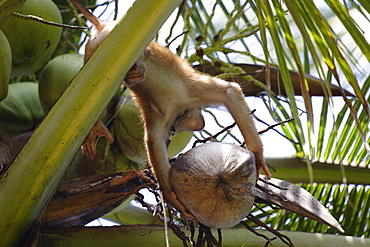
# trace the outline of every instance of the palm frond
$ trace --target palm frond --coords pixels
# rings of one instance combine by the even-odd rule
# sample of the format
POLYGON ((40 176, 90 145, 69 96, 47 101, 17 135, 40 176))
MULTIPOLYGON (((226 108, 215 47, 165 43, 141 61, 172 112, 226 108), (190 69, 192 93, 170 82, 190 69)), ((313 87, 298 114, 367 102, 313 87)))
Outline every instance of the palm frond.
MULTIPOLYGON (((335 121, 332 126, 327 122, 328 115, 322 117, 320 124, 320 129, 325 130, 331 130, 326 132, 330 135, 327 140, 323 134, 324 130, 319 136, 319 142, 327 148, 321 155, 321 150, 317 152, 318 158, 322 158, 326 161, 331 160, 332 162, 350 164, 357 166, 361 164, 368 167, 370 162, 369 155, 369 143, 368 135, 366 142, 364 143, 360 132, 352 116, 350 115, 348 106, 344 105, 340 112, 336 117, 335 121)), ((361 127, 367 135, 369 132, 369 119, 364 108, 362 106, 360 102, 353 98, 353 106, 358 113, 358 120, 360 123, 361 127)), ((368 102, 370 99, 369 89, 370 85, 370 76, 364 82, 362 90, 364 95, 366 95, 368 102)), ((323 108, 322 115, 326 114, 327 102, 323 102, 323 108)))
MULTIPOLYGON (((370 186, 358 185, 357 186, 351 185, 329 184, 317 183, 319 184, 305 184, 301 186, 308 191, 324 205, 328 208, 329 212, 336 218, 343 227, 346 235, 361 237, 370 237, 370 213, 369 209, 370 201, 370 186)), ((262 209, 266 211, 266 213, 262 212, 259 209, 255 209, 251 212, 254 216, 262 220, 268 225, 276 229, 283 230, 310 232, 316 232, 334 234, 340 234, 338 231, 315 221, 285 210, 276 210, 266 206, 262 209)))

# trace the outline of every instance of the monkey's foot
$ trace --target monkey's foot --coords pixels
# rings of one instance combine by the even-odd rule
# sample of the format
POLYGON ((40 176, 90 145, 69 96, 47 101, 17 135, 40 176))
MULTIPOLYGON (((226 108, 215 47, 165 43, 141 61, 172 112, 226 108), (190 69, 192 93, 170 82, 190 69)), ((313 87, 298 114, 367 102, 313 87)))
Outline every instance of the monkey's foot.
POLYGON ((97 135, 99 137, 100 137, 104 136, 110 144, 111 143, 113 142, 113 138, 110 132, 106 127, 101 121, 100 118, 95 124, 93 127, 84 143, 83 142, 82 148, 84 155, 89 157, 90 159, 94 159, 96 152, 95 143, 97 135))
POLYGON ((135 85, 143 81, 145 77, 145 67, 143 63, 139 62, 137 62, 130 70, 126 75, 126 76, 124 80, 127 86, 130 87, 135 85))

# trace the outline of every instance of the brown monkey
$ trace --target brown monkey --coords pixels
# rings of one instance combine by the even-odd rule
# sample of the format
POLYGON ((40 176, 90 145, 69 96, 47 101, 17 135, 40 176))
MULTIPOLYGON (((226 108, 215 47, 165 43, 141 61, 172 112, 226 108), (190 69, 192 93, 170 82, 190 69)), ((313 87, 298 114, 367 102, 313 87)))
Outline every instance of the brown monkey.
MULTIPOLYGON (((201 130, 204 126, 204 120, 200 109, 204 107, 224 105, 234 118, 245 140, 248 149, 254 153, 258 172, 261 168, 267 176, 271 176, 264 161, 262 144, 251 117, 249 108, 246 103, 241 89, 238 84, 201 74, 195 71, 187 62, 157 43, 151 42, 137 63, 128 73, 125 80, 126 85, 131 89, 136 104, 140 107, 145 129, 145 142, 149 160, 166 200, 187 218, 194 219, 186 210, 178 200, 172 189, 169 179, 169 172, 170 166, 167 153, 167 144, 172 131, 187 130, 201 130)), ((112 23, 99 20, 80 4, 76 4, 76 0, 71 0, 94 25, 97 30, 87 44, 86 49, 88 56, 87 60, 110 31, 112 23)), ((95 154, 94 143, 88 140, 84 145, 84 152, 92 158, 95 154)), ((102 135, 109 136, 99 122, 95 125, 102 135)))
POLYGON ((198 110, 203 107, 221 105, 226 106, 234 118, 243 135, 247 146, 255 155, 257 170, 263 169, 264 173, 270 178, 270 174, 263 159, 262 144, 251 117, 249 108, 245 102, 243 93, 238 84, 229 82, 213 77, 198 73, 184 60, 172 53, 166 48, 152 41, 133 69, 128 74, 125 81, 132 91, 135 100, 141 110, 145 126, 145 139, 149 162, 152 166, 159 183, 167 201, 182 212, 185 210, 178 207, 179 203, 172 191, 168 178, 169 166, 166 148, 166 143, 171 129, 175 129, 179 126, 186 125, 182 128, 191 128, 195 130, 203 127, 203 118, 198 110), (184 123, 187 118, 176 120, 187 111, 192 114, 188 116, 192 120, 188 126, 184 123))

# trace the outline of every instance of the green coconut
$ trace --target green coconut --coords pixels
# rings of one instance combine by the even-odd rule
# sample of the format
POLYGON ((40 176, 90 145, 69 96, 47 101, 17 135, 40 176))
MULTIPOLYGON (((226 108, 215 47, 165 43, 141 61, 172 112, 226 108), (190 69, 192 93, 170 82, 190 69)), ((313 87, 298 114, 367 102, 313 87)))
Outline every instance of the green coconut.
POLYGON ((84 62, 83 61, 83 55, 79 54, 65 54, 54 58, 44 67, 39 80, 39 95, 42 106, 45 112, 48 112, 59 98, 68 86, 72 80, 82 67, 84 62))
POLYGON ((25 1, 26 0, 1 0, 0 3, 0 20, 8 16, 21 7, 25 1))
POLYGON ((38 93, 38 83, 32 82, 22 82, 20 83, 10 84, 7 98, 0 102, 0 125, 10 136, 14 136, 34 129, 38 125, 45 115, 40 103, 38 93))
MULTIPOLYGON (((21 19, 11 15, 0 21, 0 28, 6 36, 10 44, 12 53, 12 76, 20 76, 32 73, 41 68, 48 60, 54 51, 61 36, 62 28, 30 20, 21 19)), ((16 12, 26 15, 32 15, 40 17, 45 20, 60 23, 62 22, 62 18, 58 8, 51 0, 27 0, 16 12)))
POLYGON ((7 97, 8 91, 8 85, 10 77, 11 71, 11 64, 12 60, 11 55, 11 49, 8 41, 6 37, 2 31, 0 29, 0 101, 1 101, 7 97))

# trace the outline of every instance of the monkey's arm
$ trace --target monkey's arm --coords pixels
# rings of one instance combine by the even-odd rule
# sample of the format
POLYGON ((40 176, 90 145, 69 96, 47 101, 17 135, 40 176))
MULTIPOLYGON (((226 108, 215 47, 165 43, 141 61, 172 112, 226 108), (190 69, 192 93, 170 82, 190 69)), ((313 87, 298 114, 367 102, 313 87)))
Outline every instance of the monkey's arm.
POLYGON ((243 136, 248 149, 254 153, 257 170, 257 180, 259 175, 259 170, 262 169, 269 180, 271 176, 268 169, 263 157, 263 146, 260 138, 250 115, 251 111, 245 101, 242 92, 238 86, 234 85, 226 90, 226 105, 236 122, 243 136))
POLYGON ((256 175, 258 180, 259 171, 261 168, 269 179, 271 176, 265 163, 263 156, 263 150, 262 143, 254 124, 252 117, 250 116, 251 112, 244 99, 244 96, 241 89, 238 84, 225 81, 217 78, 204 75, 198 75, 196 86, 194 92, 197 92, 197 97, 209 103, 220 104, 220 103, 226 106, 236 122, 242 134, 248 149, 254 153, 255 157, 258 174, 256 175))
MULTIPOLYGON (((163 112, 150 101, 149 97, 143 97, 137 94, 139 90, 135 86, 139 83, 144 83, 146 69, 144 64, 138 61, 127 74, 125 78, 125 84, 129 87, 136 98, 140 98, 137 103, 141 110, 144 126, 144 132, 145 145, 148 157, 149 163, 152 167, 153 171, 161 189, 165 199, 168 203, 177 209, 184 217, 195 221, 194 216, 186 211, 186 210, 173 191, 169 178, 170 165, 167 150, 167 143, 171 126, 163 120, 163 112)), ((191 110, 190 115, 186 114, 185 118, 180 120, 180 125, 186 129, 200 127, 201 123, 203 123, 203 118, 199 119, 200 110, 191 110), (189 118, 192 120, 190 125, 183 122, 189 118)))
POLYGON ((143 111, 143 118, 145 125, 145 140, 149 163, 152 167, 156 178, 159 184, 165 199, 168 203, 174 207, 187 219, 191 220, 196 221, 195 217, 186 210, 186 209, 178 199, 176 195, 173 191, 170 183, 169 176, 170 165, 168 156, 166 143, 168 138, 169 132, 169 128, 165 124, 163 120, 163 116, 155 109, 151 109, 149 103, 146 105, 141 105, 141 107, 147 107, 147 111, 143 111))

